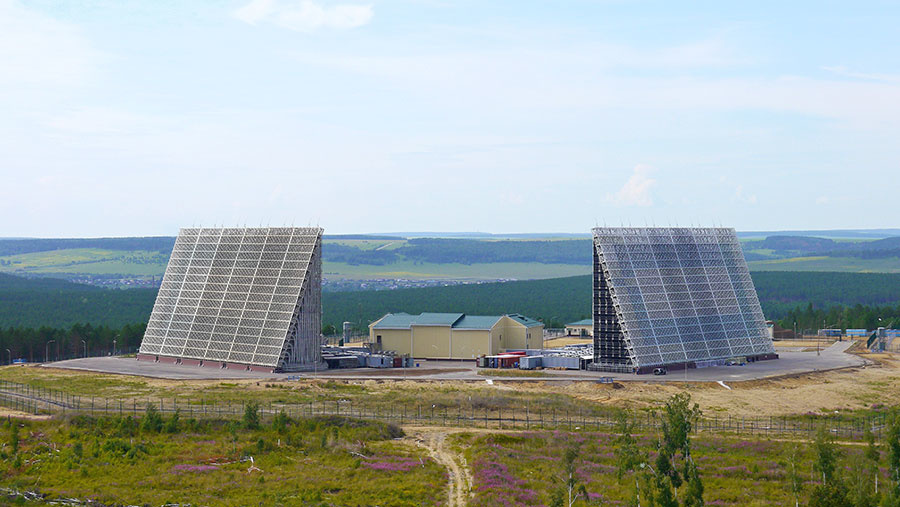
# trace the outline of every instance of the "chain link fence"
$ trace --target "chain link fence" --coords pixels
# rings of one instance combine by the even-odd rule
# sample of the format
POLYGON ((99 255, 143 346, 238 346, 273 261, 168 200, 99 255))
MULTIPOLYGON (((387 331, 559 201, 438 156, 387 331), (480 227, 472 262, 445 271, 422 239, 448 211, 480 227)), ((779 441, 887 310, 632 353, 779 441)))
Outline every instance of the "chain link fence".
MULTIPOLYGON (((345 400, 299 403, 267 403, 257 405, 260 418, 266 420, 281 412, 292 418, 332 416, 376 420, 403 425, 422 425, 518 430, 612 431, 618 425, 622 412, 614 411, 599 413, 588 410, 561 410, 527 406, 498 408, 486 408, 462 405, 452 406, 422 403, 409 405, 399 404, 378 405, 345 400)), ((178 413, 186 418, 234 420, 242 418, 249 400, 239 403, 214 400, 188 400, 153 398, 136 398, 118 399, 76 396, 57 390, 0 380, 0 405, 14 410, 37 415, 64 416, 142 416, 150 404, 162 413, 178 413)), ((837 439, 860 440, 868 429, 880 440, 889 421, 886 412, 856 417, 821 416, 764 417, 705 416, 694 425, 697 432, 812 439, 822 427, 837 439)), ((627 415, 639 432, 656 431, 661 427, 660 414, 651 412, 632 412, 627 415)))

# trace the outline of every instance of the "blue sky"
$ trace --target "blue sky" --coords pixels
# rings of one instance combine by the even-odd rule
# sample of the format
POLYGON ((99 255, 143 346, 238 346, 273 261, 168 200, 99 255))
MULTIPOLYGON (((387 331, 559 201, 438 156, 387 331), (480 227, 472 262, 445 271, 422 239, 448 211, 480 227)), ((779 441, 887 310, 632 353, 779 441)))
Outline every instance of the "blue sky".
POLYGON ((321 224, 330 233, 397 231, 586 232, 593 224, 727 225, 746 230, 897 227, 900 212, 892 199, 900 169, 900 7, 894 2, 642 2, 634 1, 516 2, 261 0, 224 2, 128 1, 0 1, 0 232, 0 236, 84 236, 173 235, 181 225, 321 224))

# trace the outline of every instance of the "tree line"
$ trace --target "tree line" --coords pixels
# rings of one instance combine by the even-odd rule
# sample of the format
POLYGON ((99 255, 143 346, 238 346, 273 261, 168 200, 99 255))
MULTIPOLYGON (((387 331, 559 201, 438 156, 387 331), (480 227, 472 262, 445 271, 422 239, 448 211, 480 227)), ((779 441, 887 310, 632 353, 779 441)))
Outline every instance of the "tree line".
POLYGON ((143 323, 127 324, 120 327, 96 326, 89 324, 76 324, 66 328, 40 327, 36 328, 20 327, 0 328, 0 364, 6 364, 12 360, 23 359, 29 362, 63 359, 78 357, 106 355, 114 353, 133 352, 138 348, 143 337, 147 324, 143 323))
MULTIPOLYGON (((341 329, 344 321, 352 322, 357 331, 366 331, 369 323, 390 312, 455 312, 486 315, 520 313, 543 321, 547 327, 561 327, 567 323, 591 317, 591 275, 564 278, 378 291, 323 293, 323 325, 341 329)), ((797 272, 758 272, 752 274, 765 316, 786 328, 816 329, 826 327, 873 329, 895 319, 894 326, 900 325, 900 274, 797 272)), ((110 290, 51 279, 32 280, 0 274, 0 328, 69 328, 77 323, 115 328, 147 322, 156 296, 155 289, 110 290)))

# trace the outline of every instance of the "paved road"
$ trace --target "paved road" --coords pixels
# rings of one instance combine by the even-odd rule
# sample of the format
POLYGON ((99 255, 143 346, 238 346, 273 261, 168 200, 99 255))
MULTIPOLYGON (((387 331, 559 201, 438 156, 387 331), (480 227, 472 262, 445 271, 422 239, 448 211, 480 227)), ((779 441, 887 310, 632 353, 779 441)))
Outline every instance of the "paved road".
POLYGON ((206 368, 139 361, 132 358, 104 357, 77 359, 48 363, 44 366, 61 368, 179 380, 220 379, 282 379, 292 376, 361 380, 367 379, 394 380, 406 379, 483 381, 489 378, 493 380, 540 381, 592 381, 601 376, 609 376, 619 381, 701 381, 710 382, 721 381, 730 382, 759 379, 768 377, 863 365, 867 362, 861 358, 844 352, 853 342, 838 342, 820 352, 782 351, 778 360, 763 361, 741 366, 724 366, 671 372, 664 376, 544 370, 545 377, 494 377, 478 374, 473 362, 447 361, 418 361, 420 367, 409 369, 362 369, 280 374, 206 368))

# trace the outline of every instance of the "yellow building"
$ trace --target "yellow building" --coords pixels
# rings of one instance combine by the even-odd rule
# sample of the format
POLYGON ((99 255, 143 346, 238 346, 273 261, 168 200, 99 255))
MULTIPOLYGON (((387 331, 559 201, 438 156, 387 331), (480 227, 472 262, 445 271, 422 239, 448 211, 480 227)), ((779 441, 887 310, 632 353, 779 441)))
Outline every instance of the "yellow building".
POLYGON ((518 314, 511 314, 499 316, 475 316, 458 313, 423 313, 419 315, 397 313, 386 315, 370 324, 370 341, 378 350, 391 351, 417 358, 438 359, 471 359, 483 355, 493 355, 505 350, 514 349, 541 348, 543 338, 543 323, 518 314))
POLYGON ((593 336, 593 319, 584 319, 582 320, 566 324, 565 328, 567 336, 589 337, 593 336))

